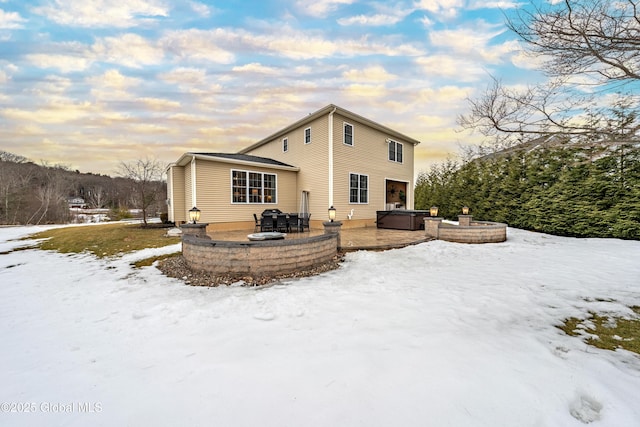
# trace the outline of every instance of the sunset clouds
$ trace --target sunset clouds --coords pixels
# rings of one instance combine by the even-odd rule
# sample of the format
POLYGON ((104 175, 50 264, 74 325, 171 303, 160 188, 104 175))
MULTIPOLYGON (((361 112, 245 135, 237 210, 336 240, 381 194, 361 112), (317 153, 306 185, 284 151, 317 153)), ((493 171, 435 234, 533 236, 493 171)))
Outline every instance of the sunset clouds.
POLYGON ((513 36, 506 29, 503 18, 517 3, 462 0, 379 1, 337 0, 247 1, 239 3, 147 0, 0 0, 0 149, 28 157, 34 161, 45 160, 85 171, 114 174, 118 162, 152 155, 168 163, 186 151, 236 151, 332 102, 423 141, 417 152, 416 171, 420 171, 477 137, 456 132, 456 116, 467 111, 466 98, 485 88, 491 73, 509 76, 512 84, 524 84, 537 77, 529 73, 534 60, 523 56, 513 36))

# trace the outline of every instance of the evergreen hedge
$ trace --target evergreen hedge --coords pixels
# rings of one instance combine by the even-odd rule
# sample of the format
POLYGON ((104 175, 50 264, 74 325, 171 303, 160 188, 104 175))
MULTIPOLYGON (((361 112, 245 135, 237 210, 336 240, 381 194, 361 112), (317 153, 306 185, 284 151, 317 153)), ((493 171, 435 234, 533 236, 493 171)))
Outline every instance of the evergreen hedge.
POLYGON ((586 237, 609 237, 640 240, 640 146, 615 146, 605 151, 571 146, 560 146, 529 151, 518 150, 505 154, 496 154, 460 164, 450 160, 435 166, 428 172, 421 173, 417 181, 415 195, 417 209, 426 209, 434 205, 439 206, 439 215, 456 220, 462 206, 469 206, 474 218, 507 223, 513 227, 565 236, 586 237))

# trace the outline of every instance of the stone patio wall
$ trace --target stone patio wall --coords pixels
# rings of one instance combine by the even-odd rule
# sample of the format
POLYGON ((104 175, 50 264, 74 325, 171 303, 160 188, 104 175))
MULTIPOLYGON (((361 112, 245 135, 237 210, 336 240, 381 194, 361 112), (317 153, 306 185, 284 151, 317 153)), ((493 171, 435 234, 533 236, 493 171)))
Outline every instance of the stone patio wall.
POLYGON ((438 239, 452 242, 465 243, 495 243, 507 241, 507 228, 506 224, 485 221, 481 222, 477 221, 472 221, 469 226, 458 226, 444 223, 439 225, 438 232, 438 239))
POLYGON ((249 275, 254 277, 287 274, 321 265, 332 260, 337 255, 338 247, 338 236, 334 234, 325 234, 301 239, 253 241, 242 242, 228 241, 219 241, 187 235, 182 238, 182 253, 188 265, 194 269, 220 275, 249 275))

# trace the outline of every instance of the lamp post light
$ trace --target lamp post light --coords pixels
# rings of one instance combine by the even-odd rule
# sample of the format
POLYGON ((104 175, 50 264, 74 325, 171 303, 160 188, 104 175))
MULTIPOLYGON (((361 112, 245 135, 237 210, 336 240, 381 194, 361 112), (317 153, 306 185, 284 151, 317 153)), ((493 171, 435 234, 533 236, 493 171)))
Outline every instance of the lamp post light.
POLYGON ((462 215, 459 215, 458 218, 459 226, 466 227, 470 227, 471 225, 471 220, 472 218, 470 214, 469 216, 469 208, 468 206, 464 206, 463 208, 462 206, 462 215))
POLYGON ((424 217, 425 229, 425 233, 427 237, 438 239, 439 237, 439 229, 442 222, 443 218, 438 217, 438 206, 432 206, 429 210, 429 217, 424 217))
POLYGON ((334 221, 336 217, 336 210, 332 205, 328 210, 328 214, 330 221, 330 222, 334 222, 334 221))
POLYGON ((338 251, 341 246, 340 233, 342 222, 340 221, 335 221, 336 217, 336 210, 332 205, 328 210, 329 221, 323 222, 324 230, 324 234, 332 234, 337 236, 336 242, 338 251))
POLYGON ((196 224, 199 219, 200 219, 200 215, 201 211, 196 207, 194 206, 193 208, 189 210, 189 217, 193 224, 196 224))

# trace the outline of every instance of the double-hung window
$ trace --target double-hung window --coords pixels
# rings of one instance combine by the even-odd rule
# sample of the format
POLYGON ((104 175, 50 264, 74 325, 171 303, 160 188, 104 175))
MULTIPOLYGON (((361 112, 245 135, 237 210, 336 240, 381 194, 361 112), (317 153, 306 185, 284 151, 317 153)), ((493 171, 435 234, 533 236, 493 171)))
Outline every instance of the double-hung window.
POLYGON ((232 181, 231 186, 233 203, 276 203, 276 175, 258 172, 236 170, 232 170, 232 181))
POLYGON ((402 163, 403 161, 403 144, 389 139, 388 144, 388 159, 395 162, 402 163))
POLYGON ((368 176, 354 173, 350 173, 350 198, 349 203, 357 203, 364 204, 368 203, 368 176))
POLYGON ((344 125, 344 137, 343 141, 345 145, 353 146, 354 144, 354 130, 353 125, 350 124, 345 122, 344 125))
POLYGON ((283 138, 282 141, 282 150, 283 152, 287 152, 288 150, 288 138, 283 138))
POLYGON ((305 129, 304 130, 304 143, 306 144, 310 144, 311 142, 311 128, 307 128, 305 129))

